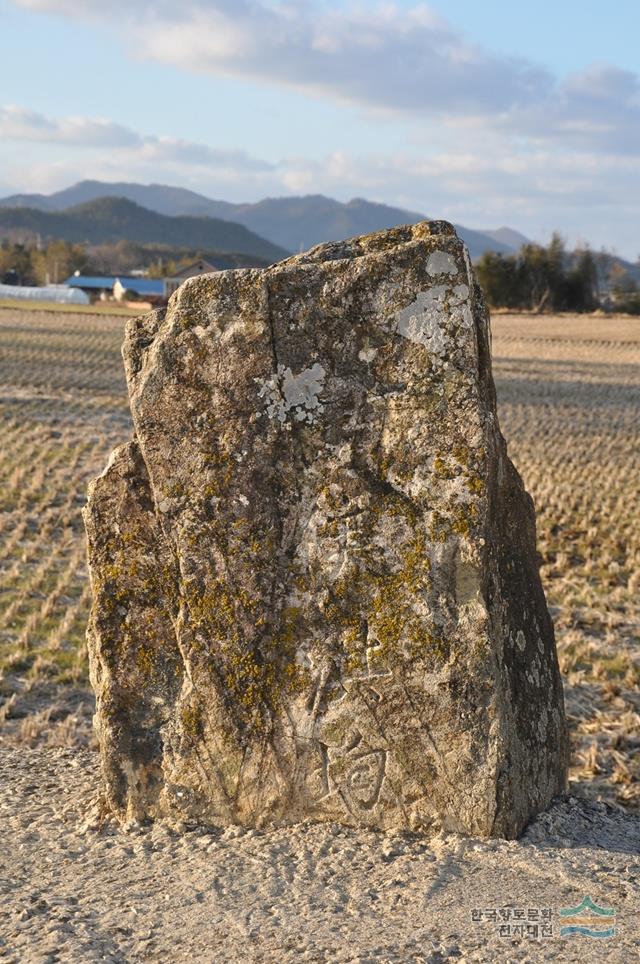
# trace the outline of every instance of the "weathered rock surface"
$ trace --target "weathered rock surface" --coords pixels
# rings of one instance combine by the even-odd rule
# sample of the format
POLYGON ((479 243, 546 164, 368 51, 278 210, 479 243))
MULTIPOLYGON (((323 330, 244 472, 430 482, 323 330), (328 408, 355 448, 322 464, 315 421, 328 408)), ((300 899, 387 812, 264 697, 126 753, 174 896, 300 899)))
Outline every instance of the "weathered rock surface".
POLYGON ((124 352, 135 439, 115 451, 104 473, 91 484, 86 519, 94 601, 89 633, 92 679, 97 695, 96 724, 110 806, 125 818, 173 814, 214 823, 283 824, 307 818, 374 827, 513 836, 566 785, 567 739, 553 632, 536 566, 534 507, 506 453, 496 418, 487 315, 465 249, 449 225, 433 221, 321 247, 264 270, 229 271, 189 280, 172 298, 168 308, 128 323, 124 352))

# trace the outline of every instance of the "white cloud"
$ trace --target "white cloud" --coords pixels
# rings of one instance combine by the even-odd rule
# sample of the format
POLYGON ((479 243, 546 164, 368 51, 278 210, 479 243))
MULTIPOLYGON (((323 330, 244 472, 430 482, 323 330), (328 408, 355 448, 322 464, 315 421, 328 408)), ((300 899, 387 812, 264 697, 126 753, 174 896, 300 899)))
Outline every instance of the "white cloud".
POLYGON ((68 145, 90 149, 107 147, 124 154, 129 158, 161 165, 168 163, 233 171, 244 175, 272 170, 273 165, 239 150, 226 150, 167 136, 153 136, 143 135, 110 120, 81 117, 72 117, 53 119, 42 114, 13 105, 0 106, 0 138, 6 141, 46 143, 53 145, 68 145))
POLYGON ((18 140, 88 146, 130 147, 140 142, 139 135, 112 121, 103 119, 91 119, 80 117, 68 117, 61 120, 52 120, 39 113, 12 105, 0 107, 0 137, 6 140, 18 140))
POLYGON ((458 213, 476 208, 492 221, 491 211, 532 211, 548 203, 550 211, 573 206, 584 206, 586 202, 628 205, 640 210, 640 196, 630 200, 629 190, 637 175, 637 165, 634 158, 576 152, 559 156, 553 152, 541 149, 524 157, 513 156, 506 151, 493 155, 485 152, 441 153, 424 156, 403 153, 357 157, 338 152, 319 160, 288 159, 281 169, 283 182, 292 190, 306 190, 334 192, 339 188, 343 196, 365 193, 369 197, 401 204, 433 216, 443 216, 454 208, 458 213))
POLYGON ((571 75, 555 90, 553 95, 518 111, 513 110, 501 119, 501 124, 508 132, 525 134, 536 140, 553 142, 560 145, 589 150, 640 154, 640 78, 632 72, 605 65, 596 65, 583 72, 571 75))
POLYGON ((274 165, 267 161, 256 158, 240 150, 224 150, 172 137, 163 136, 161 137, 143 137, 140 144, 140 156, 149 163, 161 163, 173 162, 186 165, 232 171, 244 176, 272 170, 274 165))
POLYGON ((189 70, 207 71, 276 83, 370 107, 444 114, 452 110, 463 113, 507 110, 515 104, 526 104, 550 87, 553 79, 541 68, 522 61, 496 56, 468 42, 422 2, 408 9, 389 2, 374 4, 362 3, 330 8, 307 0, 293 0, 276 4, 252 0, 189 0, 181 5, 158 0, 136 6, 119 3, 106 5, 90 0, 16 0, 17 5, 39 11, 114 21, 123 36, 131 38, 135 53, 189 70))
POLYGON ((640 153, 640 83, 637 74, 601 64, 559 81, 541 67, 522 59, 499 56, 474 45, 422 2, 408 8, 391 2, 329 6, 304 0, 269 3, 264 0, 189 0, 181 4, 155 0, 135 6, 119 1, 108 5, 92 0, 15 0, 19 5, 33 10, 111 21, 130 42, 137 55, 182 68, 287 86, 311 94, 376 110, 421 115, 454 124, 483 126, 573 148, 640 153))

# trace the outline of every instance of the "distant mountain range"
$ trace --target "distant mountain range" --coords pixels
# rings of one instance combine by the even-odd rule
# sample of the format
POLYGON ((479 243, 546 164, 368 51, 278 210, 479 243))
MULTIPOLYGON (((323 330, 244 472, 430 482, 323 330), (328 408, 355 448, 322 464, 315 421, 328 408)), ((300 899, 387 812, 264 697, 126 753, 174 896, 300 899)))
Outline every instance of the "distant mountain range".
MULTIPOLYGON (((297 252, 324 241, 337 240, 425 219, 426 215, 357 198, 345 203, 320 195, 296 197, 269 198, 253 203, 234 203, 214 200, 187 189, 156 184, 114 183, 87 180, 51 195, 17 194, 0 200, 0 226, 23 227, 39 224, 34 230, 70 240, 88 240, 94 243, 120 239, 185 245, 192 248, 206 247, 252 254, 274 260, 284 256, 284 251, 297 252), (54 216, 61 212, 70 217, 70 221, 45 220, 40 222, 35 216, 36 211, 54 216), (252 236, 233 234, 232 228, 242 225, 252 236), (164 216, 165 221, 151 219, 153 214, 164 216), (115 199, 125 199, 130 205, 117 204, 115 199), (101 198, 104 207, 94 205, 101 198)), ((510 254, 528 240, 524 236, 509 228, 479 232, 456 224, 457 231, 467 244, 472 258, 477 258, 486 250, 510 254)))
POLYGON ((242 225, 213 217, 169 216, 150 210, 122 197, 104 197, 60 210, 48 210, 31 206, 5 206, 0 203, 0 236, 18 230, 39 234, 44 238, 57 238, 72 242, 85 242, 95 245, 126 240, 143 244, 149 243, 213 251, 242 253, 270 263, 286 257, 289 252, 277 245, 257 235, 242 225))

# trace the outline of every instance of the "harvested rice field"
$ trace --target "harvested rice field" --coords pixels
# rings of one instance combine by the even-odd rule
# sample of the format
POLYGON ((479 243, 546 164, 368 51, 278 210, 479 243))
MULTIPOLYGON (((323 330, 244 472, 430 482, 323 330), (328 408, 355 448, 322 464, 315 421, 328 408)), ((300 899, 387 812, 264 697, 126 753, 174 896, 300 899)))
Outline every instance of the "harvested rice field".
MULTIPOLYGON (((573 744, 573 791, 640 811, 640 432, 640 320, 619 317, 500 315, 493 319, 493 354, 501 423, 511 455, 536 503, 543 582, 555 623, 573 744)), ((103 469, 112 447, 129 437, 130 425, 120 353, 124 317, 68 311, 48 311, 10 307, 0 311, 0 742, 36 746, 91 746, 91 700, 84 643, 89 597, 81 510, 88 480, 103 469)))

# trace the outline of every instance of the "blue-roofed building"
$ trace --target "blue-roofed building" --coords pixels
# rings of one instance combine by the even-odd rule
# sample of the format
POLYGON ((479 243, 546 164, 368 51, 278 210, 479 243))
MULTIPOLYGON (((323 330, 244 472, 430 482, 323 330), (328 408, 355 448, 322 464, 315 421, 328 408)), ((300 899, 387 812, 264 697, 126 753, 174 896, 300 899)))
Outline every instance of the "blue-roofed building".
POLYGON ((67 279, 65 283, 66 286, 84 291, 92 301, 99 300, 125 300, 126 293, 132 293, 136 299, 154 302, 163 300, 164 294, 164 283, 162 279, 157 279, 123 276, 85 276, 77 274, 67 279))

